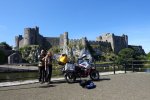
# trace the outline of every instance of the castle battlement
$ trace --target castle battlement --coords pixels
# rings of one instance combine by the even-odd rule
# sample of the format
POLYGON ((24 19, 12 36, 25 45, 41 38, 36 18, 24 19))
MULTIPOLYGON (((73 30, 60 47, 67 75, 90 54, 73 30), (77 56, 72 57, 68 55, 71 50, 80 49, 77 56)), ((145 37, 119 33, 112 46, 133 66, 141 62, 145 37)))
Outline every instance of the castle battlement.
POLYGON ((34 27, 36 28, 24 28, 24 36, 20 35, 15 37, 16 47, 18 48, 28 45, 39 45, 44 48, 46 47, 49 48, 53 46, 58 46, 62 48, 63 47, 69 45, 67 44, 72 44, 85 46, 87 45, 87 41, 90 45, 96 45, 101 48, 110 48, 112 49, 114 53, 118 53, 121 49, 129 47, 128 46, 128 36, 123 34, 122 36, 117 36, 113 34, 115 33, 106 33, 100 36, 96 37, 96 40, 92 41, 94 40, 88 40, 86 39, 88 38, 84 37, 80 39, 69 39, 68 36, 68 32, 65 32, 58 37, 44 37, 41 35, 40 35, 39 31, 39 27, 34 27))
POLYGON ((81 42, 83 40, 81 39, 69 39, 69 42, 81 42))

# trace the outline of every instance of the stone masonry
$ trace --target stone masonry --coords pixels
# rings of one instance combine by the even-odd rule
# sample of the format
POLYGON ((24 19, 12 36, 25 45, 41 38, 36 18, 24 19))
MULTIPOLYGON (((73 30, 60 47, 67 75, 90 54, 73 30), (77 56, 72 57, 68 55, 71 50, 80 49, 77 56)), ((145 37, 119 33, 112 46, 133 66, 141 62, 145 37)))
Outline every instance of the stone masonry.
MULTIPOLYGON (((124 48, 128 48, 128 36, 123 34, 122 36, 117 36, 112 33, 107 33, 101 36, 97 37, 95 41, 90 41, 86 39, 86 37, 79 39, 69 39, 68 36, 69 35, 68 32, 65 32, 58 37, 45 37, 41 35, 40 35, 39 31, 39 27, 34 27, 36 28, 25 28, 24 31, 24 36, 20 35, 15 37, 16 48, 18 49, 27 45, 38 45, 43 48, 49 48, 54 46, 58 46, 62 49, 69 44, 73 44, 86 46, 87 44, 85 43, 89 42, 89 45, 96 45, 100 47, 101 48, 111 48, 112 51, 117 54, 120 50, 124 48)), ((136 48, 140 48, 140 50, 144 50, 140 47, 142 46, 136 46, 136 48)), ((100 52, 102 51, 100 50, 95 50, 100 52)), ((131 44, 130 47, 132 46, 131 44)), ((104 50, 103 52, 105 52, 104 50)))

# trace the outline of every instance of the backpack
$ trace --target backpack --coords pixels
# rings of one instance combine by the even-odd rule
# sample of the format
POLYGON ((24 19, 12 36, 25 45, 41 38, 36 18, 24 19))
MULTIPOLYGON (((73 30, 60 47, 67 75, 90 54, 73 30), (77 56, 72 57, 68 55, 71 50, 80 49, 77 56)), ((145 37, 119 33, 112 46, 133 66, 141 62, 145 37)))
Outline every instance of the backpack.
POLYGON ((86 88, 85 87, 87 84, 87 80, 81 80, 79 83, 82 88, 86 88))
POLYGON ((91 80, 81 80, 79 83, 82 88, 92 89, 97 87, 96 86, 91 80))

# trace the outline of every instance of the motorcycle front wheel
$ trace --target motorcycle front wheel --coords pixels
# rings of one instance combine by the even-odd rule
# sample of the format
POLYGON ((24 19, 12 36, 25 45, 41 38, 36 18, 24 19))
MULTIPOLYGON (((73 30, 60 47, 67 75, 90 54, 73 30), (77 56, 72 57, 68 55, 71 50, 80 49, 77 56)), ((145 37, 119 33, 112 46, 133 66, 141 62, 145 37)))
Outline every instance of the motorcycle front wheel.
POLYGON ((65 77, 66 81, 69 83, 74 83, 76 79, 76 77, 74 73, 75 72, 66 72, 65 77))
POLYGON ((90 73, 90 76, 91 80, 96 81, 100 79, 100 76, 98 71, 94 70, 90 73))

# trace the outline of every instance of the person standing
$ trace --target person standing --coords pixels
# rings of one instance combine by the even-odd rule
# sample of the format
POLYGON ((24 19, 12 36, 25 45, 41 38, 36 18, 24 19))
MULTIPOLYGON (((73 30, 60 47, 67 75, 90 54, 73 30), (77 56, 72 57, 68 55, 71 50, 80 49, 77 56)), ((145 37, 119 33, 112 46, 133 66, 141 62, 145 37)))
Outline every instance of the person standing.
POLYGON ((46 80, 48 83, 49 85, 51 83, 52 69, 52 53, 49 51, 48 51, 46 56, 45 59, 45 64, 46 76, 46 80))
POLYGON ((43 83, 44 81, 45 83, 45 63, 44 59, 46 55, 46 52, 43 50, 41 50, 41 52, 39 56, 38 57, 39 63, 38 61, 39 74, 39 82, 43 83))

